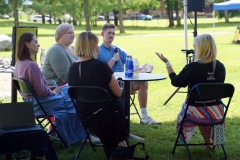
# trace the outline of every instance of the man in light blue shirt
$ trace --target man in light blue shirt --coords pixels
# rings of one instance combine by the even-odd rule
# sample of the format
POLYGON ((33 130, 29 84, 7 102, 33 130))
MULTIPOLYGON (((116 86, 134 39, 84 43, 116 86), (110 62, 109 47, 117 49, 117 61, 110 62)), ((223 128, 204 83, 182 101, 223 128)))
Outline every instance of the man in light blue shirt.
MULTIPOLYGON (((122 49, 113 45, 112 44, 115 34, 115 26, 112 24, 108 23, 104 25, 103 24, 102 30, 103 42, 101 46, 99 48, 99 55, 98 59, 99 59, 108 63, 113 72, 124 72, 124 65, 126 61, 127 53, 122 49), (117 50, 114 49, 117 48, 117 50)), ((158 122, 154 120, 150 117, 148 116, 147 107, 147 99, 148 83, 147 81, 143 82, 140 82, 135 81, 131 82, 131 91, 138 91, 138 98, 141 110, 141 113, 142 117, 140 121, 140 123, 147 124, 161 124, 161 122, 158 122)))

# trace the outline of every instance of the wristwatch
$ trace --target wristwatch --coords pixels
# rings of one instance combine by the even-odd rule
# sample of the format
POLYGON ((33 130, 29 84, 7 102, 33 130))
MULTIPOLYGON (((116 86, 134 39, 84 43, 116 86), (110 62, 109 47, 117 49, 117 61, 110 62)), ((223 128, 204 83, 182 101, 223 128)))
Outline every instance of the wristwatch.
POLYGON ((114 57, 110 58, 115 61, 113 62, 116 62, 116 58, 114 57))

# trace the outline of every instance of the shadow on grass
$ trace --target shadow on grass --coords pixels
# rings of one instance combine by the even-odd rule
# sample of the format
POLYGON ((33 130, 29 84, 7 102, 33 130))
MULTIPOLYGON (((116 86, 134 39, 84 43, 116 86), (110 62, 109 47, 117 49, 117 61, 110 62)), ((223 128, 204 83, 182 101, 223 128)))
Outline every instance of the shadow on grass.
MULTIPOLYGON (((162 125, 144 125, 136 123, 131 123, 131 133, 144 138, 144 142, 146 146, 146 150, 150 157, 150 159, 168 159, 168 156, 172 159, 180 160, 189 159, 185 147, 177 147, 174 156, 170 153, 172 150, 177 137, 176 131, 175 130, 175 126, 176 120, 169 122, 163 122, 162 125)), ((238 141, 240 134, 240 128, 239 130, 240 122, 240 118, 236 117, 232 118, 226 118, 225 142, 224 146, 228 157, 228 159, 239 159, 240 154, 239 149, 235 146, 240 146, 240 142, 238 141)), ((219 149, 217 146, 213 152, 207 149, 202 146, 189 146, 190 154, 191 152, 192 159, 197 160, 208 160, 212 159, 219 160, 225 158, 221 147, 219 149)), ((197 127, 194 135, 188 143, 203 143, 203 139, 197 127)))

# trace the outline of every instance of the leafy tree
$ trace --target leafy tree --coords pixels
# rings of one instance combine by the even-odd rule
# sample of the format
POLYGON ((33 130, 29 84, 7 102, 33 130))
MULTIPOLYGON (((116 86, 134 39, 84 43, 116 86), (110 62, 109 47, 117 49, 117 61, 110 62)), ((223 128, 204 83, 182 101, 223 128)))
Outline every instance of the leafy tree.
POLYGON ((3 14, 9 14, 10 12, 11 11, 9 2, 5 0, 0 0, 0 15, 3 14))

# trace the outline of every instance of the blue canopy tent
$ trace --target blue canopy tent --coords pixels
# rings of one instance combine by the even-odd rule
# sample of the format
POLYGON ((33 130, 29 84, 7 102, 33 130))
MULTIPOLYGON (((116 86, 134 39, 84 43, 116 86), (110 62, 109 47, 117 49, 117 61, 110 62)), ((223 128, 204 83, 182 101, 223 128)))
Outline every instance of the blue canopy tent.
MULTIPOLYGON (((214 3, 213 6, 213 20, 215 17, 215 10, 240 10, 240 0, 232 0, 228 1, 220 3, 214 3)), ((237 27, 236 34, 235 32, 234 41, 233 39, 232 43, 240 43, 239 39, 238 41, 238 36, 240 31, 240 27, 237 27)), ((215 23, 213 23, 213 28, 215 28, 215 23)))
POLYGON ((232 0, 228 1, 220 3, 214 3, 213 6, 213 10, 240 10, 240 0, 232 0))

